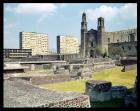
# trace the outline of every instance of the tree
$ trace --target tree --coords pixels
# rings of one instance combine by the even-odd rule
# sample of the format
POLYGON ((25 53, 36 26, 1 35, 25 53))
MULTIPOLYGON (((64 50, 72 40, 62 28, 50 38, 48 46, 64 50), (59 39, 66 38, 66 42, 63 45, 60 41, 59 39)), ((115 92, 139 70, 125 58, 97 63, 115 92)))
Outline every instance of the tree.
POLYGON ((100 46, 102 45, 97 45, 95 49, 96 50, 96 54, 102 56, 107 55, 107 53, 106 49, 104 49, 100 46))
POLYGON ((97 55, 101 55, 102 51, 101 46, 97 45, 95 49, 96 51, 96 53, 97 55))

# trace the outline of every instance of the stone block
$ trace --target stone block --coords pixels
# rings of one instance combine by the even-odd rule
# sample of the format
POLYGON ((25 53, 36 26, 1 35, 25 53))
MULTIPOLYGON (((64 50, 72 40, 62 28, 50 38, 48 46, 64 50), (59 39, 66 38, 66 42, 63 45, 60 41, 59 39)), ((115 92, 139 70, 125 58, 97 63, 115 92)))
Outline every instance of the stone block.
POLYGON ((88 94, 90 98, 90 101, 94 102, 99 101, 104 102, 102 101, 107 101, 111 99, 111 91, 110 90, 106 92, 99 92, 93 91, 89 93, 88 94))
POLYGON ((112 85, 112 83, 107 81, 103 81, 89 80, 91 81, 87 81, 86 84, 86 89, 87 91, 90 90, 98 92, 105 92, 109 91, 112 85))
POLYGON ((111 90, 111 84, 112 86, 111 82, 105 81, 101 81, 89 80, 91 81, 87 81, 86 84, 86 91, 85 92, 88 96, 89 94, 90 100, 95 102, 96 101, 107 101, 111 99, 111 93, 110 88, 111 90))
POLYGON ((128 107, 137 107, 137 98, 133 97, 133 95, 127 95, 124 99, 125 106, 128 107))
POLYGON ((122 98, 126 96, 127 91, 127 87, 123 86, 113 86, 111 89, 111 94, 112 98, 122 98))

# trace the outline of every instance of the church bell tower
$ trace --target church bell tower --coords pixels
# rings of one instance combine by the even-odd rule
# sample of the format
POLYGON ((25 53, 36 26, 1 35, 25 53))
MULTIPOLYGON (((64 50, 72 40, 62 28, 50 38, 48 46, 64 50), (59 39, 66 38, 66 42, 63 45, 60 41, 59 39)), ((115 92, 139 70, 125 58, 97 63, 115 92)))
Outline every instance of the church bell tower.
POLYGON ((86 40, 87 26, 86 18, 86 14, 85 11, 82 15, 81 29, 81 52, 84 58, 86 56, 85 54, 86 50, 85 52, 86 48, 86 40))
POLYGON ((108 44, 105 42, 107 41, 105 36, 105 32, 104 19, 103 17, 99 17, 98 20, 98 25, 97 23, 98 27, 97 26, 98 30, 98 35, 97 33, 98 37, 97 36, 98 40, 97 42, 99 46, 100 45, 102 49, 103 53, 104 52, 106 51, 108 54, 108 44))

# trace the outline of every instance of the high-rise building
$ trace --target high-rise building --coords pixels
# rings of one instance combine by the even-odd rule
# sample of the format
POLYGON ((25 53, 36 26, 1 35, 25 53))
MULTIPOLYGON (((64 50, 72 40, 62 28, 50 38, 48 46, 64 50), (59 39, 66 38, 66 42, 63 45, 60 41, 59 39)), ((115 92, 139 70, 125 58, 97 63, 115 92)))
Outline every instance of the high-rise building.
POLYGON ((47 55, 48 53, 48 35, 43 33, 29 32, 20 32, 20 49, 32 49, 32 55, 47 55))
POLYGON ((79 42, 77 38, 73 36, 64 35, 60 35, 58 36, 57 37, 57 53, 64 54, 74 54, 79 53, 79 48, 80 50, 79 43, 79 42))

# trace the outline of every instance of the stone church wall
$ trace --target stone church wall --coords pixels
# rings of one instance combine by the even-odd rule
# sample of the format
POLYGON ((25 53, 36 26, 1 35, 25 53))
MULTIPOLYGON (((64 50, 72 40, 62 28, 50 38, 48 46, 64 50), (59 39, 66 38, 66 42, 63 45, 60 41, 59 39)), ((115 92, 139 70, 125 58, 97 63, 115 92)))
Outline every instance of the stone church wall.
MULTIPOLYGON (((113 43, 109 44, 108 51, 109 49, 109 54, 111 54, 113 50, 113 49, 118 48, 123 51, 125 57, 126 56, 136 56, 137 54, 137 42, 135 41, 133 42, 127 42, 113 43)), ((120 51, 120 53, 121 53, 121 52, 120 51)))

